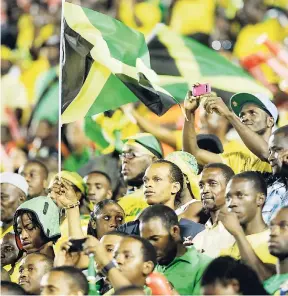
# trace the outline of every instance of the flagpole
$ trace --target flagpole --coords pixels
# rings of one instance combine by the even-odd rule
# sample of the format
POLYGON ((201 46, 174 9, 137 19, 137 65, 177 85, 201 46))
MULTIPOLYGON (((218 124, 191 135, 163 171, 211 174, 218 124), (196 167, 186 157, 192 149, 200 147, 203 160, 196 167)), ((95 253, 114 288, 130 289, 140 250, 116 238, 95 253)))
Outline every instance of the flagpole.
POLYGON ((161 23, 157 23, 159 24, 156 24, 154 28, 152 30, 150 34, 145 37, 146 43, 148 46, 149 44, 162 28, 165 27, 165 24, 161 23))
MULTIPOLYGON (((58 118, 59 116, 58 133, 58 170, 59 180, 61 177, 61 160, 62 144, 62 122, 61 118, 62 98, 62 65, 64 61, 63 60, 63 53, 64 47, 63 47, 64 27, 64 4, 65 0, 62 0, 61 5, 61 19, 60 40, 60 53, 59 74, 59 111, 58 118)), ((65 59, 65 54, 64 57, 65 59)))

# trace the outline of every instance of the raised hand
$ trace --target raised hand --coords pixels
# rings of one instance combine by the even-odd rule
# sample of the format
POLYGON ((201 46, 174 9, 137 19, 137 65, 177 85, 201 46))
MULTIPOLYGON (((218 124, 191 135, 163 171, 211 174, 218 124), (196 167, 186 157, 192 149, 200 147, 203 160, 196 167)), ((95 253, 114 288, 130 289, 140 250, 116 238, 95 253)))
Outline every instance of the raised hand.
POLYGON ((58 206, 59 207, 64 208, 72 204, 76 204, 79 200, 79 198, 76 193, 72 186, 67 180, 63 179, 57 179, 53 184, 51 190, 50 197, 55 201, 58 206))
POLYGON ((218 220, 221 221, 225 228, 234 236, 242 232, 243 232, 242 226, 241 226, 236 214, 237 213, 232 212, 228 212, 227 208, 225 207, 223 207, 220 212, 218 216, 218 220))
POLYGON ((230 111, 226 105, 223 101, 222 98, 215 96, 211 96, 211 95, 209 96, 204 96, 205 98, 204 107, 206 111, 206 112, 210 114, 214 112, 221 116, 227 117, 230 113, 230 111))

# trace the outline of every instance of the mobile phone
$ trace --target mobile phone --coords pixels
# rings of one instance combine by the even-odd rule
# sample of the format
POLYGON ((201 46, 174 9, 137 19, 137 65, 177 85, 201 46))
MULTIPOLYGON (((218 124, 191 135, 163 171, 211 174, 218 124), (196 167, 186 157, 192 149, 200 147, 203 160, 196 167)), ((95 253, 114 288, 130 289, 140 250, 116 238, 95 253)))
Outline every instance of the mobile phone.
POLYGON ((193 87, 192 91, 192 95, 195 97, 210 93, 211 91, 211 85, 207 83, 208 84, 201 84, 193 87))
POLYGON ((81 239, 71 239, 70 241, 72 244, 70 248, 69 247, 69 252, 78 252, 83 251, 83 244, 86 240, 88 238, 85 238, 81 239))

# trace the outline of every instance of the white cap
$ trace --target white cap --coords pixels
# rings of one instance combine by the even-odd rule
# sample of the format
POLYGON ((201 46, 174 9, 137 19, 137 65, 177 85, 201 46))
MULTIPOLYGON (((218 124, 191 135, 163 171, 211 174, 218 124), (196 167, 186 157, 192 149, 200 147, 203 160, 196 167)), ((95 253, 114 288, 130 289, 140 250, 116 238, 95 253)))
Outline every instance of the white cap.
POLYGON ((24 177, 18 174, 9 172, 5 172, 0 174, 0 184, 6 183, 9 184, 13 185, 18 188, 24 192, 27 197, 28 193, 28 188, 29 186, 24 177))

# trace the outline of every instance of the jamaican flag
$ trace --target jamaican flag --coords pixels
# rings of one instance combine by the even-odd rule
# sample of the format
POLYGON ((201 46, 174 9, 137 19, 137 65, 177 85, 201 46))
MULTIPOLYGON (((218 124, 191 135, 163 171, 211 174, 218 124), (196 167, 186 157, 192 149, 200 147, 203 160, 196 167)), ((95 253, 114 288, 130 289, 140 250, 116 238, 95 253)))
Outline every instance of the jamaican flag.
POLYGON ((86 8, 66 2, 64 6, 64 27, 62 47, 63 54, 62 65, 62 123, 67 123, 82 118, 91 116, 108 110, 115 109, 124 104, 140 100, 152 111, 158 115, 162 115, 177 102, 168 92, 157 85, 158 76, 150 67, 150 58, 144 35, 126 26, 120 22, 110 17, 86 8))
POLYGON ((157 73, 160 80, 159 85, 165 89, 174 96, 177 100, 183 100, 187 92, 196 82, 203 83, 210 83, 213 89, 220 96, 226 95, 229 99, 234 93, 241 92, 261 93, 266 94, 271 97, 271 93, 265 87, 260 84, 246 72, 242 68, 235 65, 227 59, 215 51, 190 38, 184 37, 174 32, 164 25, 159 25, 155 32, 157 32, 148 44, 152 69, 157 73))

